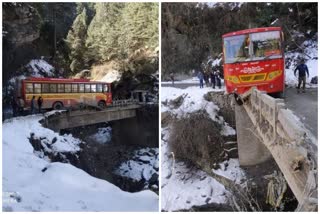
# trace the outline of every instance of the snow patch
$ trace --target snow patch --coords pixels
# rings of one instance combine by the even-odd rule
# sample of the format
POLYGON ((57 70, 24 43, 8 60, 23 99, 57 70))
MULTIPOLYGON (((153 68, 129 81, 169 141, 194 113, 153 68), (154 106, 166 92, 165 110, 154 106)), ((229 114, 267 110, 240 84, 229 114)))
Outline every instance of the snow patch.
POLYGON ((105 127, 101 128, 98 128, 98 132, 95 134, 89 137, 89 139, 91 139, 95 141, 96 142, 103 144, 111 142, 112 134, 112 128, 110 127, 105 127))
POLYGON ((237 159, 229 159, 219 164, 220 166, 220 168, 216 170, 213 169, 212 171, 216 174, 220 175, 229 179, 233 181, 238 184, 242 184, 241 183, 244 177, 245 179, 245 174, 243 170, 240 167, 239 160, 237 159))
POLYGON ((32 76, 35 77, 50 77, 54 76, 54 67, 44 60, 42 59, 32 59, 26 66, 26 67, 30 67, 32 70, 32 76))
POLYGON ((161 164, 162 168, 161 179, 161 209, 168 211, 177 211, 183 209, 189 209, 193 206, 200 206, 209 203, 226 203, 228 192, 223 185, 202 171, 195 169, 190 169, 184 162, 180 161, 174 162, 167 143, 165 139, 168 139, 170 128, 164 128, 161 132, 164 136, 161 145, 161 164))
POLYGON ((159 149, 157 148, 143 148, 145 149, 136 150, 132 159, 126 162, 122 163, 118 169, 116 170, 116 174, 126 177, 130 178, 137 181, 143 180, 146 181, 150 180, 152 176, 156 173, 158 176, 158 172, 159 166, 158 157, 159 149))
POLYGON ((98 81, 100 81, 110 83, 117 81, 119 81, 121 77, 121 73, 120 75, 119 71, 115 70, 111 70, 104 76, 103 76, 101 80, 98 81))

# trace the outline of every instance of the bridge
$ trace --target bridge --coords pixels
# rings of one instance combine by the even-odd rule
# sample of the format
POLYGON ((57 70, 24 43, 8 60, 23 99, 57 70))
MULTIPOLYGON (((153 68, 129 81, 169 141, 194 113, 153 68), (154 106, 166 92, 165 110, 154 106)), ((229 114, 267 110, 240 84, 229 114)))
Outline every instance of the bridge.
POLYGON ((44 126, 51 129, 55 131, 59 131, 63 129, 74 128, 76 127, 90 125, 104 122, 108 122, 130 118, 136 117, 136 110, 142 106, 135 100, 131 99, 129 100, 124 100, 114 101, 112 105, 104 109, 90 109, 70 111, 70 110, 58 112, 54 114, 50 115, 46 115, 43 122, 44 126))
POLYGON ((318 202, 317 189, 317 140, 307 130, 297 117, 288 109, 282 99, 276 99, 252 87, 252 89, 241 96, 244 105, 235 105, 238 150, 240 165, 245 166, 256 165, 265 161, 273 157, 283 174, 287 182, 299 203, 298 210, 303 211, 317 211, 318 202))

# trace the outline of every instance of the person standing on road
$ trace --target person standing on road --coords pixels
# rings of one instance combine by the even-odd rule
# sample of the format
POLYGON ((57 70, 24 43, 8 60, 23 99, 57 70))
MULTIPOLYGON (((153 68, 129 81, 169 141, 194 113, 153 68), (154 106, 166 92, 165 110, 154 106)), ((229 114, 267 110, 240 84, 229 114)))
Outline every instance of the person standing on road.
POLYGON ((197 73, 199 74, 197 75, 199 79, 200 83, 200 88, 203 88, 203 84, 204 76, 201 70, 197 73))
POLYGON ((217 70, 216 73, 215 78, 216 76, 216 82, 219 89, 221 89, 221 75, 220 70, 217 70))
POLYGON ((18 104, 16 98, 14 98, 11 100, 11 104, 13 113, 13 117, 16 117, 18 112, 18 104))
POLYGON ((172 85, 174 85, 174 75, 172 71, 170 74, 170 78, 172 82, 172 85))
POLYGON ((18 113, 19 115, 23 115, 24 111, 24 107, 25 105, 24 100, 20 97, 18 97, 18 113))
POLYGON ((309 78, 309 73, 307 65, 305 65, 305 61, 306 60, 302 59, 300 64, 298 65, 294 71, 294 75, 296 76, 296 72, 299 71, 298 76, 299 74, 298 78, 298 82, 297 93, 300 93, 300 89, 301 83, 303 83, 302 87, 303 91, 301 92, 305 93, 306 77, 307 74, 309 78))
POLYGON ((40 95, 37 101, 38 103, 38 107, 39 113, 41 113, 42 103, 43 103, 43 99, 40 95))
POLYGON ((31 100, 31 114, 34 114, 35 112, 35 96, 33 96, 31 100))
POLYGON ((211 84, 213 89, 215 88, 216 82, 215 76, 215 72, 212 70, 210 73, 211 84))

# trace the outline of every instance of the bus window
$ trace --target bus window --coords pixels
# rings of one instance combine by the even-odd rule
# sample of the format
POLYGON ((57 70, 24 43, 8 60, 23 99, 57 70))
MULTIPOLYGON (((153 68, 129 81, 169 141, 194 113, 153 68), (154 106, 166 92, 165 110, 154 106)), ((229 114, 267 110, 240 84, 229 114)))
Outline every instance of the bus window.
POLYGON ((90 93, 90 84, 85 84, 85 93, 90 93))
POLYGON ((108 85, 106 83, 104 86, 104 92, 108 92, 108 85))
POLYGON ((64 84, 58 84, 58 93, 64 93, 64 84))
POLYGON ((35 83, 34 86, 34 93, 36 94, 40 94, 41 92, 41 84, 39 83, 35 83))
POLYGON ((248 43, 250 43, 249 36, 247 35, 238 35, 240 36, 235 36, 224 38, 224 47, 223 47, 225 51, 225 62, 228 63, 242 62, 250 59, 249 56, 249 48, 248 43))
POLYGON ((96 84, 92 84, 91 87, 91 92, 95 93, 96 91, 96 84))
POLYGON ((76 84, 72 84, 72 92, 74 93, 78 93, 78 85, 76 84))
POLYGON ((26 93, 33 93, 33 84, 31 83, 26 83, 26 93))
POLYGON ((45 83, 43 83, 42 86, 42 93, 49 93, 50 91, 49 84, 45 83))
POLYGON ((52 93, 56 93, 57 91, 57 84, 50 84, 50 92, 52 93))
POLYGON ((71 84, 65 84, 65 93, 71 93, 71 84))
POLYGON ((281 46, 280 35, 280 31, 272 31, 268 32, 263 32, 251 34, 251 38, 253 43, 254 60, 258 60, 259 57, 263 57, 263 58, 271 56, 274 57, 281 57, 281 49, 280 44, 281 46))
POLYGON ((102 84, 97 84, 97 92, 102 92, 102 84))
POLYGON ((84 84, 79 84, 79 92, 82 93, 84 92, 84 84))

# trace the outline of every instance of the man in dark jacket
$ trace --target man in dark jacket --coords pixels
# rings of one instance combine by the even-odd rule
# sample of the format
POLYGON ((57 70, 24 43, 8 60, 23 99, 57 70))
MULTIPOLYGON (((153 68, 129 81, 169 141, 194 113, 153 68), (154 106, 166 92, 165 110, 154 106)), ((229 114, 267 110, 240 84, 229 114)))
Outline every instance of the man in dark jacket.
POLYGON ((306 76, 306 74, 307 74, 309 78, 309 73, 307 65, 305 65, 304 60, 301 60, 301 62, 296 68, 294 71, 294 75, 296 76, 296 72, 299 71, 298 82, 297 92, 300 93, 300 90, 301 82, 303 83, 303 87, 302 85, 303 91, 301 92, 305 93, 306 76))
POLYGON ((41 96, 40 95, 37 101, 38 103, 38 108, 40 114, 41 112, 41 111, 43 100, 41 96))
POLYGON ((170 74, 170 78, 172 82, 172 85, 174 85, 174 73, 172 71, 170 74))
POLYGON ((34 114, 35 112, 35 96, 33 96, 31 100, 31 107, 30 105, 31 109, 31 114, 34 114))
POLYGON ((13 113, 13 117, 16 117, 18 112, 18 104, 16 98, 14 98, 11 100, 11 104, 13 113))

